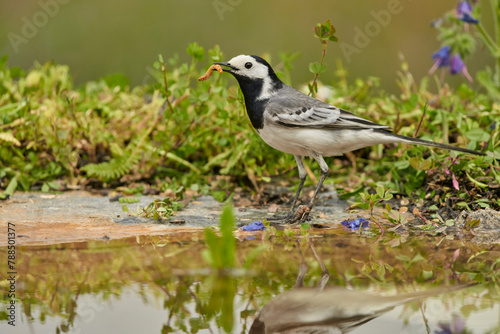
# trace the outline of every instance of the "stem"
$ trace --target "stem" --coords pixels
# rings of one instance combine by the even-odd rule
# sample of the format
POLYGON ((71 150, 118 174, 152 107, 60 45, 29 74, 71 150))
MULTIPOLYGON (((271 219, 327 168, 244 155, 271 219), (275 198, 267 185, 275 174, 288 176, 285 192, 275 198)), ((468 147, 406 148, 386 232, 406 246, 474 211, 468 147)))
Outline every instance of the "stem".
MULTIPOLYGON (((500 19, 500 5, 498 1, 499 0, 490 0, 490 2, 492 9, 494 22, 494 26, 496 33, 496 43, 498 48, 500 48, 500 27, 499 23, 500 19)), ((497 59, 495 71, 495 79, 497 86, 500 86, 500 57, 497 57, 497 59)))
POLYGON ((166 67, 164 63, 162 61, 161 66, 161 70, 163 74, 164 81, 165 95, 166 101, 168 105, 169 109, 172 115, 174 113, 172 105, 169 99, 168 88, 167 78, 166 71, 166 67))
MULTIPOLYGON (((322 66, 324 61, 326 55, 327 49, 327 43, 326 41, 322 41, 322 57, 320 63, 322 66)), ((311 86, 311 88, 308 95, 309 97, 313 93, 317 80, 319 76, 319 73, 316 73, 312 83, 311 86)))
POLYGON ((500 32, 500 28, 498 24, 499 22, 499 8, 497 8, 497 0, 490 0, 491 9, 492 9, 494 23, 494 27, 496 32, 496 36, 497 44, 499 44, 500 32))
MULTIPOLYGON (((423 113, 419 123, 416 130, 415 131, 413 137, 416 138, 421 127, 423 121, 425 117, 427 109, 427 102, 424 107, 423 113)), ((399 109, 398 111, 398 118, 399 116, 399 109)))
POLYGON ((493 56, 498 59, 498 54, 500 54, 500 49, 496 44, 492 38, 485 30, 481 23, 479 23, 476 25, 485 42, 489 49, 493 52, 493 56))

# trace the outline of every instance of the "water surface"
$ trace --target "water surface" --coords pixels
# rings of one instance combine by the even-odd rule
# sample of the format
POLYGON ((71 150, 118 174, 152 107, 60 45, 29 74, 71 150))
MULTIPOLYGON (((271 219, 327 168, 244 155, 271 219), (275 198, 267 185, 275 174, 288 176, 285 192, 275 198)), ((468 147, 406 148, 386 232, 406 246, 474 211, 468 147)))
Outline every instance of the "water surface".
MULTIPOLYGON (((315 331, 319 333, 454 333, 463 328, 466 333, 500 333, 500 303, 498 273, 500 247, 479 245, 457 237, 404 236, 387 233, 379 239, 369 234, 362 236, 339 229, 330 229, 308 239, 301 237, 267 237, 263 241, 259 233, 253 241, 242 238, 237 244, 237 259, 239 270, 211 271, 202 255, 206 247, 201 234, 186 233, 175 235, 26 247, 17 247, 16 312, 16 327, 9 326, 5 311, 8 304, 6 277, 2 276, 3 306, 0 312, 0 333, 265 333, 275 331, 286 333, 302 333, 315 331), (247 270, 242 266, 255 248, 261 246, 261 250, 247 270)), ((6 258, 6 249, 1 247, 2 258, 6 258)))

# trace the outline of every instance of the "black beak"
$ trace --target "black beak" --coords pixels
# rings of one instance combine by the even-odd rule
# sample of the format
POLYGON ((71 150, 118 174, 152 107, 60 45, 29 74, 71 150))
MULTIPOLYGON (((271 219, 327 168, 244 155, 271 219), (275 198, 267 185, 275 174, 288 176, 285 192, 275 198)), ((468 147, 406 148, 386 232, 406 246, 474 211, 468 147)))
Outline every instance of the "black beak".
POLYGON ((223 68, 223 71, 231 73, 232 71, 237 69, 237 68, 231 65, 227 62, 216 62, 212 64, 217 65, 219 65, 229 67, 227 68, 223 68))

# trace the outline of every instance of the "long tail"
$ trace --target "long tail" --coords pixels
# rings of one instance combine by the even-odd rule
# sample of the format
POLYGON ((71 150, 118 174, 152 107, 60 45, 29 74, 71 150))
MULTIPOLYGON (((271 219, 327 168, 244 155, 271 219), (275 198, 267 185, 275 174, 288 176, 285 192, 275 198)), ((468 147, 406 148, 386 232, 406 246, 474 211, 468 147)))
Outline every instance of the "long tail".
POLYGON ((415 144, 433 147, 461 152, 483 156, 487 154, 480 152, 468 149, 440 143, 424 140, 417 138, 408 137, 387 132, 382 130, 384 134, 397 138, 402 142, 415 144))

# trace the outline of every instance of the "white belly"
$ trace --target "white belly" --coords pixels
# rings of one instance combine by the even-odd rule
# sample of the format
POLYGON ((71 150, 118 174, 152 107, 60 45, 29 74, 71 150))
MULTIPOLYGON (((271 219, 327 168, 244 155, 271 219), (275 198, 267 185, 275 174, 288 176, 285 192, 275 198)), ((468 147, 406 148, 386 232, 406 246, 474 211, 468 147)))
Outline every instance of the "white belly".
POLYGON ((358 149, 369 146, 380 144, 399 142, 398 138, 386 135, 374 131, 370 129, 364 130, 337 130, 319 129, 297 128, 290 128, 278 126, 266 126, 262 129, 258 130, 260 136, 267 144, 276 149, 289 154, 304 156, 311 156, 314 152, 323 156, 335 156, 358 149))

